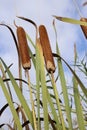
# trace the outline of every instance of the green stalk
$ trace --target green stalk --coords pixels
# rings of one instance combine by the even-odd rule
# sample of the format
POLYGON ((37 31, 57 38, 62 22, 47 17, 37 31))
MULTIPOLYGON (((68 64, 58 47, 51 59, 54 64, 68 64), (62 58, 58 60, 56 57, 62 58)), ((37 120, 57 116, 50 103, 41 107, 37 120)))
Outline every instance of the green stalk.
POLYGON ((37 129, 36 117, 34 105, 33 94, 31 86, 30 81, 29 71, 27 69, 26 72, 28 80, 28 85, 30 93, 30 97, 32 109, 33 118, 34 124, 34 130, 38 130, 37 129))
POLYGON ((41 130, 40 117, 40 65, 39 67, 40 61, 40 57, 39 59, 40 56, 39 49, 36 43, 36 84, 37 96, 36 95, 37 99, 37 109, 38 123, 38 130, 41 130))
POLYGON ((53 73, 51 73, 51 75, 52 79, 51 79, 54 92, 56 100, 58 111, 59 109, 59 114, 62 125, 62 129, 65 130, 66 130, 63 116, 60 104, 59 100, 59 96, 58 91, 56 87, 56 83, 55 82, 53 73))

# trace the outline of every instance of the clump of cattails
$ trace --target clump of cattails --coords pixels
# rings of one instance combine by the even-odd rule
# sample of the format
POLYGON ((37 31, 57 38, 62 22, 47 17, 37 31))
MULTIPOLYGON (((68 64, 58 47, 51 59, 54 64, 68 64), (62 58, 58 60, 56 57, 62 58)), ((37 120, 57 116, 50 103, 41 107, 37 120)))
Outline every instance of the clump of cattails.
POLYGON ((55 66, 53 57, 51 48, 50 43, 46 29, 44 25, 40 25, 39 27, 40 41, 42 48, 45 61, 47 70, 49 73, 54 72, 55 72, 55 66))
POLYGON ((25 31, 23 28, 24 27, 19 26, 18 28, 17 26, 17 36, 19 45, 19 49, 22 63, 23 68, 26 70, 26 69, 30 69, 31 68, 30 55, 29 57, 28 45, 25 31))
MULTIPOLYGON (((81 25, 81 28, 87 40, 87 26, 81 25)), ((87 18, 83 18, 83 16, 80 20, 80 21, 87 22, 87 18)))

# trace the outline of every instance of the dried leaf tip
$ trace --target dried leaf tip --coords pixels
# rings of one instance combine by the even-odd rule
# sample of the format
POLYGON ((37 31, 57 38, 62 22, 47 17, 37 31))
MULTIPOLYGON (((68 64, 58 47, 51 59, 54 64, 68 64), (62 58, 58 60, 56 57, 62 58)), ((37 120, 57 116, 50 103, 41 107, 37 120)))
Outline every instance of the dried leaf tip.
POLYGON ((53 57, 51 48, 50 43, 48 36, 47 31, 44 25, 40 25, 39 27, 40 41, 42 48, 45 61, 47 70, 49 73, 54 72, 55 72, 55 66, 53 57))
POLYGON ((57 16, 53 15, 53 17, 61 21, 62 21, 62 17, 61 16, 57 16))
MULTIPOLYGON (((87 39, 87 26, 81 25, 80 25, 86 39, 87 39)), ((87 22, 87 18, 81 18, 80 21, 85 22, 87 22)))
POLYGON ((86 6, 87 4, 87 2, 85 2, 84 1, 83 6, 86 6))
POLYGON ((23 28, 19 26, 18 28, 17 26, 17 35, 19 47, 20 55, 22 63, 22 65, 24 69, 30 69, 31 67, 31 65, 29 53, 27 40, 25 30, 23 28))

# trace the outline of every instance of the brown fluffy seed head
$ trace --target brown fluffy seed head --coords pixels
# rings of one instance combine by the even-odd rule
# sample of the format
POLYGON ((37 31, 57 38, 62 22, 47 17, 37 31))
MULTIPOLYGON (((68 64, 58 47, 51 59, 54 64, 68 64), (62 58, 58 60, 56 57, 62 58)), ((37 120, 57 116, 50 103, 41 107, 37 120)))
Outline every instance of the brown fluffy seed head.
POLYGON ((45 61, 46 65, 47 71, 51 73, 51 72, 55 72, 55 66, 53 57, 51 48, 50 43, 46 29, 44 25, 40 25, 39 27, 40 41, 42 48, 45 61))
POLYGON ((30 55, 29 57, 28 45, 25 31, 22 27, 17 27, 17 36, 19 45, 19 49, 22 63, 23 68, 26 69, 30 69, 31 68, 30 55))
MULTIPOLYGON (((86 38, 87 40, 87 26, 81 25, 81 28, 84 34, 84 35, 86 38)), ((81 18, 80 21, 87 22, 87 18, 81 18)))

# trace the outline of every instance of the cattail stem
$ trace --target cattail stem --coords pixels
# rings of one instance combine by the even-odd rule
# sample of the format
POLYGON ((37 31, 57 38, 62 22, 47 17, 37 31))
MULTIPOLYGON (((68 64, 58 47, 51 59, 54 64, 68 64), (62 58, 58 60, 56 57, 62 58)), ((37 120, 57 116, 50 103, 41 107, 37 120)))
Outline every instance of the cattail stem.
POLYGON ((59 99, 59 95, 57 89, 54 76, 53 72, 51 70, 51 79, 54 92, 55 97, 56 99, 57 107, 59 111, 60 119, 62 124, 63 130, 67 130, 65 128, 63 115, 62 114, 60 103, 59 99))
POLYGON ((28 69, 25 70, 25 71, 28 81, 28 85, 30 93, 30 97, 32 109, 33 116, 34 126, 34 130, 38 130, 37 129, 36 116, 35 112, 34 103, 33 97, 32 90, 30 82, 30 78, 28 69))

